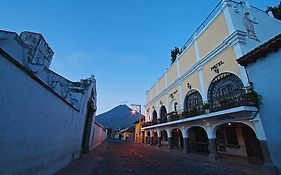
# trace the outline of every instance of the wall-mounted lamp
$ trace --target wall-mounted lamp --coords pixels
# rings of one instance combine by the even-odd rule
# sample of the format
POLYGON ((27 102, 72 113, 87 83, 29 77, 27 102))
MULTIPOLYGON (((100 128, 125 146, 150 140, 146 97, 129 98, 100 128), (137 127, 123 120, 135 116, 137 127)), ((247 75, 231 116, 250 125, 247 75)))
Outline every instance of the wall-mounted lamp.
POLYGON ((191 83, 187 83, 187 88, 190 89, 192 88, 190 84, 191 83))

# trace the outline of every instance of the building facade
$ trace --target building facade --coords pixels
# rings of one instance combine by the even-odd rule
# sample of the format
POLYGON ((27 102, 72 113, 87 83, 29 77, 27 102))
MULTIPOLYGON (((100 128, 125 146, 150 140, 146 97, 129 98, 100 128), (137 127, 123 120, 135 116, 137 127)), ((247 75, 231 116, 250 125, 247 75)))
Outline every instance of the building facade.
POLYGON ((281 173, 281 149, 280 129, 278 125, 281 121, 281 110, 280 112, 281 104, 280 99, 281 79, 280 75, 281 59, 281 33, 275 37, 271 39, 267 42, 256 48, 247 54, 238 59, 239 64, 246 67, 248 74, 250 82, 252 82, 254 90, 261 95, 261 103, 259 113, 264 127, 265 133, 269 147, 270 154, 272 158, 273 162, 278 168, 281 173))
POLYGON ((144 121, 143 119, 139 119, 138 121, 134 122, 135 126, 135 133, 134 131, 135 135, 134 141, 138 143, 142 143, 145 141, 143 140, 144 138, 142 135, 142 133, 141 128, 144 121))
POLYGON ((83 79, 79 82, 72 82, 61 76, 49 69, 52 59, 54 53, 46 41, 41 34, 29 32, 23 32, 19 35, 13 32, 0 30, 0 77, 1 81, 0 92, 0 166, 0 174, 52 174, 77 159, 84 153, 93 148, 94 141, 96 102, 96 81, 94 77, 83 79))
POLYGON ((279 20, 273 18, 263 11, 243 2, 237 3, 233 1, 225 0, 216 6, 212 12, 180 50, 180 54, 171 66, 146 93, 146 111, 145 122, 142 128, 143 134, 147 143, 162 145, 167 145, 170 149, 175 148, 182 149, 186 152, 193 152, 208 155, 210 159, 214 159, 218 157, 234 157, 251 162, 251 163, 262 164, 269 167, 273 167, 271 157, 268 153, 268 145, 260 115, 258 105, 258 101, 253 98, 249 98, 252 89, 245 68, 236 62, 237 59, 262 43, 268 40, 280 32, 281 24, 279 20))

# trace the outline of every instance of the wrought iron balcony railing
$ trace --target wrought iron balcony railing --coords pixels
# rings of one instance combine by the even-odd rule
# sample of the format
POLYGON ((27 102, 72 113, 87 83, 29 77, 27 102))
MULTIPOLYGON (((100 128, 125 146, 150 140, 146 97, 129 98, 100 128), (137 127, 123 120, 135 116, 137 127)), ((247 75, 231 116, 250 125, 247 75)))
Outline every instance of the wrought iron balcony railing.
POLYGON ((201 105, 200 108, 191 110, 175 111, 165 114, 167 117, 167 119, 157 119, 159 120, 155 121, 144 122, 141 127, 145 127, 158 124, 174 121, 187 118, 193 117, 199 115, 220 111, 232 108, 243 106, 251 106, 258 107, 259 103, 259 96, 256 94, 252 92, 248 93, 242 94, 238 97, 233 99, 222 98, 217 100, 210 103, 210 107, 206 109, 207 108, 203 109, 201 105))
POLYGON ((227 98, 222 98, 212 102, 211 101, 210 112, 215 112, 228 109, 237 107, 242 106, 251 106, 258 107, 259 103, 257 98, 259 98, 260 97, 256 97, 256 93, 254 96, 251 91, 251 93, 248 93, 242 94, 236 98, 234 98, 230 99, 226 97, 227 98))

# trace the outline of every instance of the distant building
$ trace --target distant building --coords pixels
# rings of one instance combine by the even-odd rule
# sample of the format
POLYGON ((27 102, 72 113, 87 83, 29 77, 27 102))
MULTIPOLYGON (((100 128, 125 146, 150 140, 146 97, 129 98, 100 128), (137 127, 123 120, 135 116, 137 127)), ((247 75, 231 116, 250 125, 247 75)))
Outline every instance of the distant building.
POLYGON ((135 125, 135 133, 134 131, 135 135, 134 141, 138 143, 143 143, 144 141, 144 137, 142 135, 141 127, 144 121, 144 119, 141 119, 139 120, 134 123, 135 125))
MULTIPOLYGON (((233 1, 224 0, 217 6, 181 49, 180 54, 169 69, 167 69, 157 82, 146 92, 146 111, 145 122, 142 128, 143 134, 147 143, 156 144, 168 143, 169 149, 182 149, 186 152, 191 152, 209 155, 209 159, 223 158, 236 159, 262 165, 270 169, 274 169, 268 147, 268 142, 258 108, 258 101, 254 98, 248 98, 252 91, 252 87, 244 67, 239 65, 236 60, 261 44, 278 34, 281 30, 281 22, 273 18, 263 11, 243 2, 237 3, 233 1)), ((280 71, 276 69, 276 75, 280 75, 280 71)), ((279 152, 276 156, 281 154, 279 148, 279 152)))
POLYGON ((95 123, 96 101, 96 81, 94 77, 84 79, 79 82, 72 82, 61 76, 49 69, 54 53, 42 35, 38 33, 28 32, 22 32, 19 37, 16 33, 0 30, 0 78, 1 82, 0 91, 0 156, 0 174, 52 174, 67 165, 72 161, 78 158, 83 153, 93 148, 95 130, 100 130, 95 123))
POLYGON ((121 138, 122 140, 133 141, 134 141, 134 135, 135 137, 134 129, 135 131, 134 127, 130 127, 120 130, 121 138))
POLYGON ((259 46, 237 60, 239 64, 246 67, 248 73, 249 81, 253 83, 253 87, 256 92, 261 95, 261 103, 259 111, 260 116, 264 127, 265 133, 269 147, 270 154, 273 161, 276 166, 281 170, 281 147, 280 130, 279 123, 281 123, 281 100, 280 102, 281 94, 280 96, 281 88, 281 49, 281 32, 280 34, 259 46))

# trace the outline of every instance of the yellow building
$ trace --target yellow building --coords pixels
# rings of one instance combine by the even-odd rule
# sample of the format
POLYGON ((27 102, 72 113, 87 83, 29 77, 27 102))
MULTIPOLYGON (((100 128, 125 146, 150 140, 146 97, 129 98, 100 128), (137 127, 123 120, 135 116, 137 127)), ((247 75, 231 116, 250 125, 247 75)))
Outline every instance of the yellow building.
POLYGON ((135 137, 134 141, 138 143, 143 143, 144 141, 142 135, 141 127, 143 122, 143 119, 142 119, 138 121, 137 121, 133 124, 135 124, 135 137))
POLYGON ((181 52, 169 69, 166 70, 162 76, 146 93, 146 114, 144 123, 142 129, 146 143, 157 144, 168 143, 168 148, 177 148, 182 149, 186 152, 195 152, 208 155, 210 159, 214 159, 218 157, 230 157, 234 156, 250 162, 259 163, 266 163, 266 165, 272 165, 262 124, 259 115, 257 98, 253 98, 252 84, 249 82, 245 68, 239 65, 236 60, 246 53, 280 32, 281 27, 281 23, 264 12, 246 3, 237 3, 232 1, 224 0, 219 4, 180 50, 181 52), (266 26, 269 30, 264 30, 266 26))

